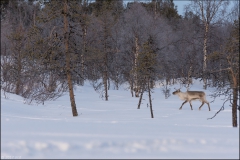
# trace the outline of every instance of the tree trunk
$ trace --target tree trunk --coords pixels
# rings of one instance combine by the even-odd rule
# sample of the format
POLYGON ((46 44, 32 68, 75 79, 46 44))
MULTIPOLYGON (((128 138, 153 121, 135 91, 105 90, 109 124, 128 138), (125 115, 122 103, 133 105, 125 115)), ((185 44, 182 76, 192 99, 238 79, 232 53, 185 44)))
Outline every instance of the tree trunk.
MULTIPOLYGON (((209 26, 208 24, 205 24, 205 30, 204 39, 203 54, 204 54, 203 57, 203 74, 205 75, 207 68, 207 44, 208 36, 207 38, 208 34, 209 26)), ((207 81, 206 77, 203 77, 204 86, 202 87, 205 89, 207 89, 207 81)))
MULTIPOLYGON (((84 72, 85 55, 87 51, 86 46, 86 40, 87 30, 87 26, 85 25, 82 26, 83 38, 83 45, 81 57, 81 70, 82 76, 83 78, 85 73, 84 72)), ((82 80, 84 79, 80 80, 81 85, 84 85, 84 80, 82 80)))
POLYGON ((139 50, 138 39, 139 38, 135 37, 135 52, 134 67, 134 87, 135 97, 139 97, 140 88, 139 87, 138 81, 137 68, 137 61, 139 53, 139 50))
POLYGON ((138 107, 137 109, 140 109, 140 107, 142 100, 143 92, 144 94, 144 89, 142 87, 141 92, 139 100, 138 107))
POLYGON ((237 127, 238 126, 237 121, 237 106, 238 92, 238 88, 237 77, 233 75, 235 74, 232 72, 231 75, 232 73, 233 83, 233 95, 232 110, 232 123, 233 127, 237 127))
POLYGON ((154 88, 154 81, 152 80, 150 80, 150 88, 154 88))
POLYGON ((130 88, 132 97, 134 97, 134 92, 133 94, 134 87, 132 79, 130 81, 130 88))
POLYGON ((108 76, 108 90, 110 90, 110 78, 108 76))
POLYGON ((174 76, 172 79, 172 83, 174 86, 175 83, 174 76))
MULTIPOLYGON (((17 80, 16 84, 15 93, 16 95, 20 95, 20 83, 21 85, 20 76, 17 80)), ((20 75, 20 74, 19 73, 19 75, 20 75)))
POLYGON ((151 93, 150 84, 150 80, 148 80, 148 90, 149 100, 150 106, 151 118, 154 118, 153 113, 152 106, 151 93))
POLYGON ((74 93, 73 89, 71 73, 70 64, 70 55, 68 47, 69 47, 68 29, 68 23, 67 16, 68 8, 67 10, 68 5, 67 4, 67 0, 65 0, 64 3, 64 15, 63 13, 64 19, 64 31, 65 37, 64 35, 65 43, 65 48, 66 64, 66 69, 68 85, 69 91, 70 99, 72 110, 73 117, 74 116, 78 116, 78 115, 75 102, 74 93))
POLYGON ((104 25, 104 52, 105 56, 104 54, 103 70, 103 82, 105 94, 105 101, 108 101, 108 64, 107 66, 108 62, 108 55, 107 44, 106 40, 107 42, 107 27, 105 23, 104 25))
POLYGON ((191 76, 192 70, 192 65, 191 65, 189 70, 188 73, 188 80, 187 84, 188 82, 187 86, 187 90, 189 90, 190 84, 192 84, 192 74, 191 76))
POLYGON ((238 94, 237 87, 235 88, 233 88, 233 97, 232 112, 232 121, 233 127, 237 127, 238 126, 237 121, 237 100, 238 94))
POLYGON ((103 74, 103 80, 105 95, 105 101, 108 101, 108 90, 107 77, 107 71, 105 66, 105 70, 103 74))
POLYGON ((16 82, 17 80, 16 85, 15 94, 20 95, 20 92, 21 78, 22 65, 21 58, 22 60, 21 54, 21 50, 18 55, 17 62, 17 67, 18 65, 17 70, 17 72, 18 76, 16 82))
POLYGON ((118 77, 119 73, 117 71, 117 75, 115 81, 115 85, 117 91, 119 88, 119 81, 118 77))

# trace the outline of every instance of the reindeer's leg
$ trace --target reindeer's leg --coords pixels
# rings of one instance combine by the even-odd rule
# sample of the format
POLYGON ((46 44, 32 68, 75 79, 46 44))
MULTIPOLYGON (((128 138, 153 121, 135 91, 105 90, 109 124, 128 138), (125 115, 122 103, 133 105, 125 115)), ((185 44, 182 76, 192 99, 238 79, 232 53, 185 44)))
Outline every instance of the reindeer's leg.
POLYGON ((207 103, 208 105, 209 111, 211 111, 209 103, 207 103))
POLYGON ((201 108, 204 104, 204 102, 202 102, 202 104, 199 108, 200 111, 201 109, 201 108))
POLYGON ((191 101, 189 101, 191 107, 191 111, 192 109, 193 111, 191 101))
POLYGON ((186 101, 182 103, 181 107, 178 109, 181 110, 183 105, 188 102, 187 101, 186 99, 186 101))

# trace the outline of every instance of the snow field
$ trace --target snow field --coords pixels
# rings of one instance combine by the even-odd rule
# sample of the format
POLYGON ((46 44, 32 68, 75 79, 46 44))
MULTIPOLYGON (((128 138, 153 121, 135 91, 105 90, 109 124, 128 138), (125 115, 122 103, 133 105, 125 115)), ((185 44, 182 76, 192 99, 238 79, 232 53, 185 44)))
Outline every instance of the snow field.
MULTIPOLYGON (((8 98, 7 100, 1 90, 1 158, 58 158, 91 158, 95 159, 106 158, 159 158, 191 159, 200 158, 220 158, 235 159, 239 158, 239 127, 235 128, 232 127, 231 108, 227 104, 224 111, 220 112, 213 120, 206 120, 213 116, 221 107, 223 102, 220 98, 213 103, 210 103, 211 111, 209 112, 206 103, 199 112, 198 107, 202 104, 198 101, 193 101, 193 111, 188 103, 184 105, 182 110, 178 110, 182 103, 178 97, 172 95, 166 100, 163 94, 160 86, 154 90, 152 95, 153 101, 154 119, 150 118, 150 109, 147 105, 148 101, 146 93, 144 99, 141 109, 137 109, 138 98, 132 98, 130 92, 123 87, 119 90, 109 90, 109 101, 103 101, 87 81, 83 87, 77 87, 75 91, 75 97, 79 117, 72 117, 68 93, 54 101, 48 101, 43 105, 31 104, 33 105, 24 104, 24 99, 16 95, 7 93, 8 98)), ((203 90, 200 82, 194 85, 191 90, 203 90)), ((209 90, 205 91, 208 102, 212 101, 209 90)), ((171 93, 174 89, 180 87, 176 85, 171 87, 171 93)))

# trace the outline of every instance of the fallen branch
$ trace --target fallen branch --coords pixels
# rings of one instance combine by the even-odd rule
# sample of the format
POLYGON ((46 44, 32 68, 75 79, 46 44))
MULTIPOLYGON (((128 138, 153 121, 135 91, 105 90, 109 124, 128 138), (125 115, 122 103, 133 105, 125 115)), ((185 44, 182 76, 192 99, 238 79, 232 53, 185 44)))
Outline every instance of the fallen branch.
POLYGON ((215 113, 216 114, 212 117, 207 119, 207 120, 212 119, 220 112, 225 109, 224 108, 225 103, 230 99, 227 99, 223 104, 219 111, 215 113))

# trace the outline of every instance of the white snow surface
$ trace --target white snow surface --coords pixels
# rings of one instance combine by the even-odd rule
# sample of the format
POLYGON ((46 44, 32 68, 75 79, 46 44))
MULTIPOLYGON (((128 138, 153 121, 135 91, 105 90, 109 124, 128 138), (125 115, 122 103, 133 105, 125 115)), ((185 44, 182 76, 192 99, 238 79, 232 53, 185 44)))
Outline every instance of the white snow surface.
MULTIPOLYGON (((145 92, 143 103, 141 109, 137 109, 138 98, 131 97, 130 91, 123 86, 118 90, 109 89, 109 101, 105 101, 99 97, 98 93, 94 91, 89 82, 85 82, 84 86, 76 87, 75 92, 75 98, 79 116, 73 118, 68 93, 54 101, 48 101, 43 104, 25 104, 22 97, 7 92, 7 99, 1 90, 1 158, 19 158, 23 159, 30 158, 40 158, 71 159, 75 158, 108 159, 125 158, 150 159, 154 158, 161 159, 211 159, 215 158, 220 159, 239 159, 239 127, 232 128, 232 113, 228 103, 225 104, 225 110, 219 113, 216 117, 211 120, 206 119, 211 117, 219 110, 223 103, 221 97, 214 102, 210 103, 211 111, 208 111, 206 103, 199 112, 198 108, 202 103, 198 101, 193 102, 193 110, 190 109, 189 103, 185 104, 182 110, 178 110, 183 102, 176 96, 172 95, 166 100, 160 86, 154 89, 154 93, 152 93, 154 118, 150 118, 150 109, 147 105, 148 101, 148 96, 145 92)), ((196 90, 205 91, 209 102, 213 100, 210 96, 210 90, 203 90, 201 83, 197 81, 190 90, 196 90)), ((174 87, 179 88, 179 84, 171 87, 171 94, 174 90, 174 87)))

